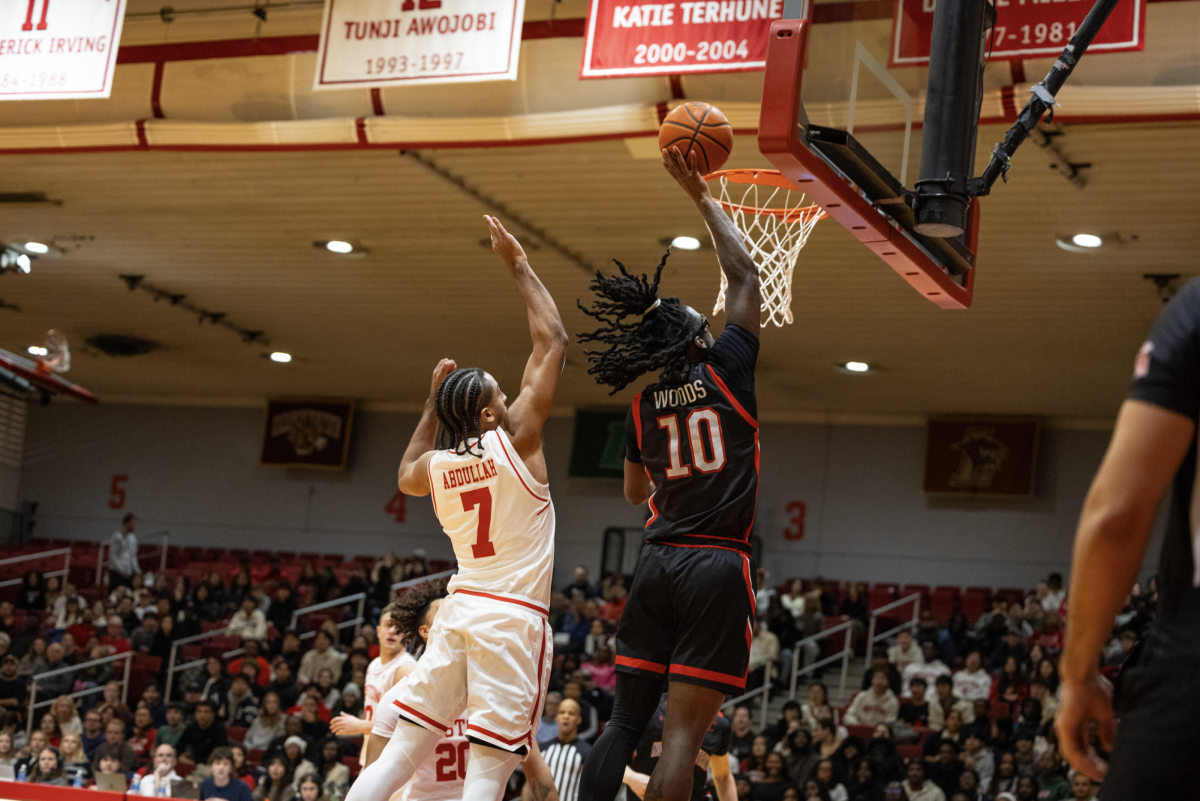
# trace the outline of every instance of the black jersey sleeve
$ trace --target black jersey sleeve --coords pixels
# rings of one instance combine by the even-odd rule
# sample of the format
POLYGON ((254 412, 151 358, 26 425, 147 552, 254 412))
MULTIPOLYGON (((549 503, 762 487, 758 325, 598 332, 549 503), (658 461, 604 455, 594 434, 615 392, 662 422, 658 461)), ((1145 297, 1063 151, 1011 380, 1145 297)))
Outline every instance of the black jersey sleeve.
POLYGON ((754 393, 754 372, 760 345, 759 339, 735 323, 727 326, 709 350, 709 361, 720 370, 722 376, 733 389, 754 393))
POLYGON ((1134 379, 1128 397, 1174 411, 1193 420, 1200 417, 1200 316, 1200 280, 1193 280, 1177 293, 1159 315, 1135 362, 1134 379))
POLYGON ((625 427, 626 450, 625 457, 627 461, 639 464, 643 462, 637 429, 636 415, 640 413, 637 401, 631 406, 626 418, 625 427))

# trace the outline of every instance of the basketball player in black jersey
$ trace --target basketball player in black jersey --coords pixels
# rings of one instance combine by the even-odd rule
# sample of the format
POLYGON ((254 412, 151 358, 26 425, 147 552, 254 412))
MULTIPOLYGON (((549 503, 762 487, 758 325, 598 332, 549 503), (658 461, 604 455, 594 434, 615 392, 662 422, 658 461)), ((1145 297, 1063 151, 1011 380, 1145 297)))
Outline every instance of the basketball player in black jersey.
POLYGON ((619 264, 620 276, 597 275, 591 286, 600 298, 587 313, 603 325, 579 340, 608 346, 602 351, 589 351, 590 373, 617 392, 647 373, 658 373, 658 379, 634 398, 626 423, 625 496, 632 504, 650 503, 651 516, 633 584, 617 632, 617 680, 612 718, 584 766, 579 801, 611 801, 620 789, 624 768, 658 706, 665 685, 669 694, 660 758, 647 787, 645 801, 686 801, 691 795, 693 769, 701 744, 727 693, 740 693, 745 685, 755 594, 749 537, 754 521, 758 474, 758 429, 754 388, 761 304, 758 269, 742 242, 739 232, 712 197, 694 162, 674 149, 663 151, 663 164, 698 207, 712 235, 720 265, 728 281, 725 330, 715 341, 706 318, 674 297, 660 298, 658 287, 666 256, 652 279, 631 275, 619 264))

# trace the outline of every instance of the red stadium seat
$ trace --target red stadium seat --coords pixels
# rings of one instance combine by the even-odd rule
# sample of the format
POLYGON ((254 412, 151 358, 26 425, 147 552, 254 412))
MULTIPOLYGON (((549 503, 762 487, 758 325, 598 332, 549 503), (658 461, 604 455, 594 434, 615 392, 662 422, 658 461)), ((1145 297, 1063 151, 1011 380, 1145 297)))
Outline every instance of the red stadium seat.
POLYGON ((896 600, 894 589, 890 586, 877 586, 870 591, 868 598, 869 610, 872 612, 879 608, 887 605, 896 600))
POLYGON ((864 725, 848 725, 847 723, 846 728, 850 735, 858 737, 865 742, 869 742, 872 738, 873 728, 875 727, 864 725))
POLYGON ((997 595, 1003 596, 1010 604, 1015 603, 1023 603, 1026 595, 1026 591, 1014 588, 1001 588, 997 590, 997 595))
POLYGON ((162 667, 162 658, 145 654, 135 654, 131 660, 133 667, 142 669, 151 674, 155 674, 159 673, 162 667))
POLYGON ((937 620, 941 623, 945 624, 958 608, 958 594, 944 590, 934 590, 929 597, 929 609, 937 620))
POLYGON ((972 625, 991 609, 990 603, 987 597, 976 594, 964 594, 960 600, 960 609, 972 625))
POLYGON ((247 761, 252 765, 257 766, 261 766, 263 758, 265 755, 265 749, 252 749, 246 752, 247 761))
POLYGON ((244 741, 247 731, 248 731, 247 727, 235 726, 226 726, 226 733, 229 740, 238 743, 244 741))
POLYGON ((923 754, 921 743, 910 744, 904 743, 896 746, 897 753, 907 762, 916 759, 921 759, 923 754))
POLYGON ((361 769, 358 756, 343 756, 342 761, 349 769, 351 778, 357 777, 361 769))

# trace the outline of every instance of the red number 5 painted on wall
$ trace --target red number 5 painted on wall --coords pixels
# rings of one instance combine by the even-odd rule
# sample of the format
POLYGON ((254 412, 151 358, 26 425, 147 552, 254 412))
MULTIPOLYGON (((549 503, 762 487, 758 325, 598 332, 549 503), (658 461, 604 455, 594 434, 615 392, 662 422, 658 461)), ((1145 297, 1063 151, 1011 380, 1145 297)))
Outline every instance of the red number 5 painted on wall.
POLYGON ((789 522, 792 524, 784 530, 784 539, 789 540, 797 541, 803 539, 805 532, 806 504, 804 502, 794 501, 787 504, 786 510, 789 515, 789 522))
POLYGON ((110 496, 108 502, 108 508, 115 510, 119 510, 124 508, 126 501, 126 484, 128 480, 128 475, 113 475, 110 487, 110 496))

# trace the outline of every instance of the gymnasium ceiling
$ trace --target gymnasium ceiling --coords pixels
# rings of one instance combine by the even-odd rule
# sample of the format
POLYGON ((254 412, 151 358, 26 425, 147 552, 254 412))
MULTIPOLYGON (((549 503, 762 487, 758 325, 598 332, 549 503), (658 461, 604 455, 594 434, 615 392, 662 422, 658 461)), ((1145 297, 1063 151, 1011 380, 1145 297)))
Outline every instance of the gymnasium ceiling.
MULTIPOLYGON (((0 192, 42 191, 62 205, 0 205, 0 241, 53 240, 67 252, 38 260, 31 275, 0 275, 0 299, 20 310, 0 309, 0 347, 21 352, 52 327, 65 330, 75 346, 71 378, 107 400, 247 404, 286 395, 354 397, 380 408, 413 408, 426 397, 430 369, 443 355, 488 368, 514 395, 529 343, 523 308, 504 268, 486 245, 485 206, 412 159, 389 150, 270 153, 130 152, 0 156, 0 192), (125 285, 120 274, 135 274, 241 326, 264 331, 271 345, 244 344, 235 334, 125 285), (89 349, 83 340, 100 332, 147 338, 159 346, 148 355, 117 359, 89 349), (312 242, 335 238, 358 242, 370 251, 364 258, 340 258, 315 249, 312 242), (271 349, 289 351, 296 360, 281 366, 264 358, 271 349)), ((945 312, 926 302, 831 220, 819 224, 795 271, 794 325, 765 330, 758 372, 760 409, 766 419, 965 413, 1032 414, 1075 420, 1112 418, 1129 378, 1134 355, 1162 302, 1144 273, 1194 274, 1200 241, 1196 123, 1065 125, 1057 144, 1072 162, 1091 163, 1082 192, 1053 171, 1045 154, 1029 143, 1017 156, 1010 181, 985 200, 974 308, 945 312), (1055 247, 1055 235, 1081 231, 1120 235, 1121 243, 1084 256, 1055 247), (856 377, 834 369, 847 360, 867 361, 879 371, 856 377)), ((705 234, 699 216, 658 165, 618 139, 567 145, 421 151, 425 157, 538 226, 596 267, 613 258, 649 271, 658 262, 664 237, 705 234)), ((530 248, 531 261, 557 300, 570 333, 589 327, 574 300, 587 297, 586 270, 545 246, 530 248)), ((719 279, 712 249, 673 253, 663 282, 667 291, 709 312, 719 279)), ((573 343, 558 398, 563 408, 627 402, 630 392, 611 398, 587 376, 583 350, 573 343)), ((751 136, 735 142, 735 166, 766 166, 751 136)), ((863 136, 872 150, 897 157, 896 133, 863 136)), ((978 139, 983 153, 1003 136, 1004 126, 984 126, 978 139)), ((158 5, 132 0, 131 13, 158 5)))

